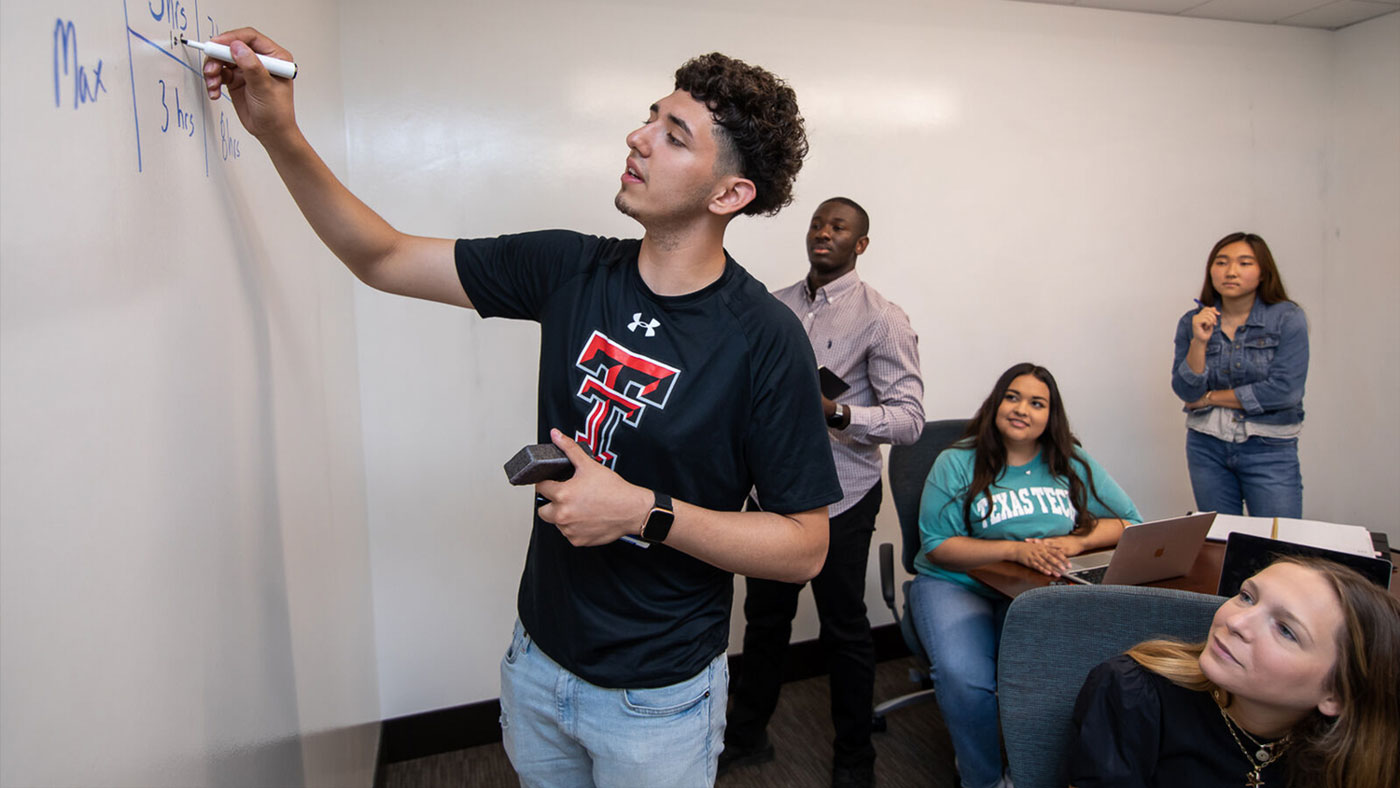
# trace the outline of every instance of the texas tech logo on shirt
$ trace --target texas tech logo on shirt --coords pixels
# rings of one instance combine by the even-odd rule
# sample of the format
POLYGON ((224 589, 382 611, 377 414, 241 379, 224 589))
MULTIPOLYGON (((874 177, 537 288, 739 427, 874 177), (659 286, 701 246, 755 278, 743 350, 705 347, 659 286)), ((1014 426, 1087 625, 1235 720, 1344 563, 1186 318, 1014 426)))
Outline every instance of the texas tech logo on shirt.
POLYGON ((585 344, 576 364, 586 375, 576 396, 594 404, 587 418, 585 431, 576 433, 574 439, 587 448, 599 462, 610 468, 614 467, 616 456, 609 450, 612 437, 620 422, 636 429, 647 407, 663 409, 680 370, 629 350, 595 329, 585 344))

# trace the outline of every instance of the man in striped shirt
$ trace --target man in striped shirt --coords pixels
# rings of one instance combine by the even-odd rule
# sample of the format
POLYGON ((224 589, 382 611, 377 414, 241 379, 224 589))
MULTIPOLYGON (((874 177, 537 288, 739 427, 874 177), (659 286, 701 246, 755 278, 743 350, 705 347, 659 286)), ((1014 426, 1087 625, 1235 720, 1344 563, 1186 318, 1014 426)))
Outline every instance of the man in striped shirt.
MULTIPOLYGON (((829 507, 831 538, 827 561, 812 583, 821 629, 820 638, 829 660, 834 739, 833 787, 873 785, 874 749, 870 741, 875 656, 864 599, 869 548, 882 495, 880 443, 909 444, 917 440, 924 424, 917 338, 905 313, 860 279, 854 265, 869 244, 867 212, 852 200, 836 196, 822 203, 813 214, 806 238, 810 271, 802 281, 774 293, 802 322, 819 363, 850 387, 829 397, 824 383, 823 406, 844 499, 829 507)), ((743 660, 719 770, 771 760, 774 752, 765 730, 779 696, 782 666, 802 585, 748 578, 743 660)))

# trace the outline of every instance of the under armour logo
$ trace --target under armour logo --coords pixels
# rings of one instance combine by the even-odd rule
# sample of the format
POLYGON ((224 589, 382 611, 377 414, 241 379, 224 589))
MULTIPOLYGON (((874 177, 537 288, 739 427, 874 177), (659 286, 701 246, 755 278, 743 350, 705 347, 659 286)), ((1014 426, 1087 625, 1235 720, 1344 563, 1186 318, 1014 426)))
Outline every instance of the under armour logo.
POLYGON ((655 336, 655 330, 660 324, 658 320, 653 319, 648 322, 642 322, 642 312, 634 313, 634 320, 628 326, 629 330, 635 333, 640 328, 646 328, 645 337, 651 337, 655 336))

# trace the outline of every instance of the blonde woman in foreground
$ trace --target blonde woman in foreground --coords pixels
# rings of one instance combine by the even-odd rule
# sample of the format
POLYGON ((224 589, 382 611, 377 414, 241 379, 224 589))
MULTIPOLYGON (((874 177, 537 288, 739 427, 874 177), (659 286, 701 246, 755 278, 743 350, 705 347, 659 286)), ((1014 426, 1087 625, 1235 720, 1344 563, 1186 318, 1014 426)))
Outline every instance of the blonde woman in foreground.
POLYGON ((1323 560, 1282 558, 1244 582, 1239 592, 1216 612, 1206 642, 1191 644, 1165 640, 1147 641, 1099 665, 1088 675, 1073 712, 1077 735, 1070 756, 1069 782, 1076 788, 1263 786, 1282 788, 1395 788, 1400 782, 1397 747, 1400 736, 1400 601, 1350 569, 1323 560))

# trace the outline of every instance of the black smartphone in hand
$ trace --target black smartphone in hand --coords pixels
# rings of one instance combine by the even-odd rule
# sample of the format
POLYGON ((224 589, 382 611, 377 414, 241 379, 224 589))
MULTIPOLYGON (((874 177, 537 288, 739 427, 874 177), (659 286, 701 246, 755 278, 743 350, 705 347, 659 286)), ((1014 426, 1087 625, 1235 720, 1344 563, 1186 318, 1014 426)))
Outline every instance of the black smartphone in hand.
POLYGON ((819 366, 818 370, 819 376, 821 393, 828 399, 834 400, 851 386, 825 366, 819 366))

